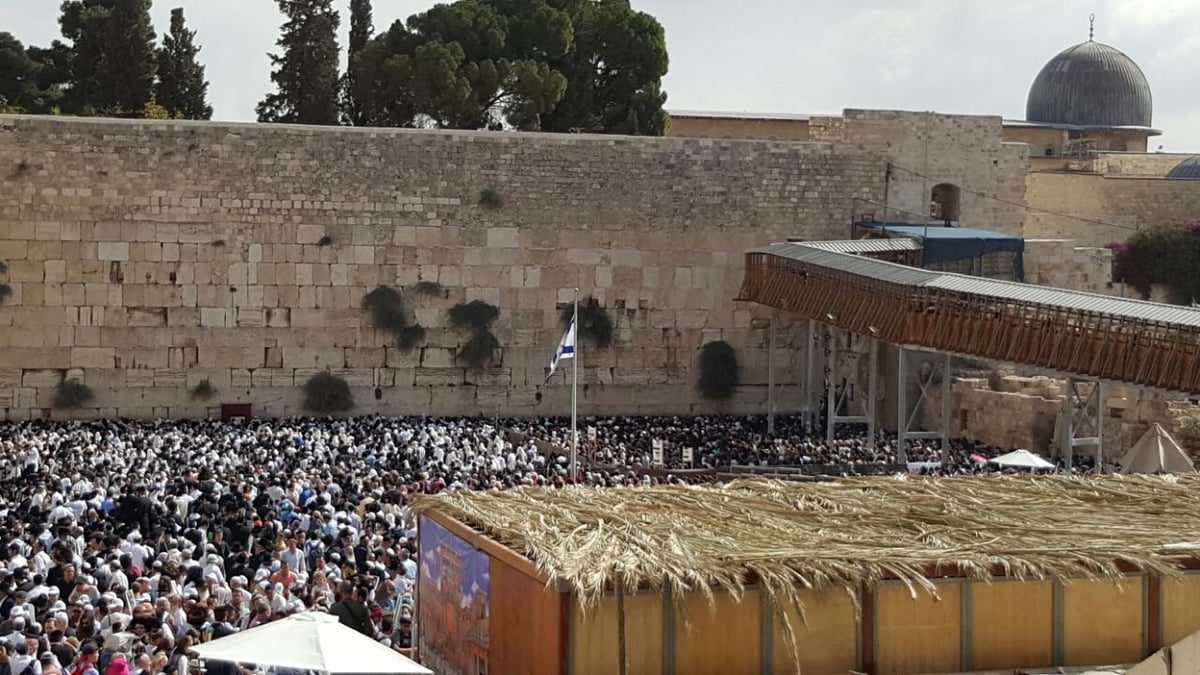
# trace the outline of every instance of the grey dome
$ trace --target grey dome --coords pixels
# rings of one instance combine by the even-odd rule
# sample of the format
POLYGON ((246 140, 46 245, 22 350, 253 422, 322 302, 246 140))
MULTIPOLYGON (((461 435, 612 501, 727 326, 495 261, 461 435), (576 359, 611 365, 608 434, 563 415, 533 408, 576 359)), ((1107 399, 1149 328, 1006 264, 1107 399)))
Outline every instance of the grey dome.
POLYGON ((1177 165, 1167 174, 1167 178, 1176 179, 1200 179, 1200 155, 1194 155, 1177 165))
POLYGON ((1110 46, 1092 41, 1088 41, 1064 50, 1048 62, 1038 74, 1030 90, 1027 101, 1026 121, 1042 123, 1091 127, 1150 127, 1152 123, 1152 94, 1144 74, 1135 62, 1122 52, 1110 46))

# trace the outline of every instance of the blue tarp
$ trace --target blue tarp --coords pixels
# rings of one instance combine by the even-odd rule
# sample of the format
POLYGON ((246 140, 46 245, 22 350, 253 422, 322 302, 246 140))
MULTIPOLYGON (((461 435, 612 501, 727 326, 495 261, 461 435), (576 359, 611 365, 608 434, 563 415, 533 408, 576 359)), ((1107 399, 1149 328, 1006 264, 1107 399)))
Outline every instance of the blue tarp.
POLYGON ((981 229, 947 226, 940 222, 925 225, 905 223, 856 222, 856 229, 868 232, 882 233, 916 238, 922 241, 924 264, 978 258, 994 252, 1010 252, 1014 254, 1014 273, 1016 281, 1024 281, 1023 260, 1024 238, 981 229))

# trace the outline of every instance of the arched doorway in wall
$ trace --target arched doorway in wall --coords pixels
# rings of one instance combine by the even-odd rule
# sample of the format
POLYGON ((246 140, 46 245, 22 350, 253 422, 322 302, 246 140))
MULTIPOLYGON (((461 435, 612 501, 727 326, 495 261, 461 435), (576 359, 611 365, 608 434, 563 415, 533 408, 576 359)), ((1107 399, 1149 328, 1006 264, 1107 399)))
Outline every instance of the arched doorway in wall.
POLYGON ((960 213, 960 188, 954 184, 946 183, 939 183, 932 188, 930 198, 930 217, 934 220, 939 220, 948 223, 959 221, 960 213))

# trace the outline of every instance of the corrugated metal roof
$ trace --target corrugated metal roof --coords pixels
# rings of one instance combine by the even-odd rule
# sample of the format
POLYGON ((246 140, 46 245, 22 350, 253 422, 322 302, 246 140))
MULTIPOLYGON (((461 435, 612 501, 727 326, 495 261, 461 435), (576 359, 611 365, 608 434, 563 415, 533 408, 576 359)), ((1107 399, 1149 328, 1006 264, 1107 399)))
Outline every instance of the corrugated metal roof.
POLYGON ((995 280, 958 274, 935 272, 856 255, 815 248, 805 243, 773 244, 753 251, 770 254, 892 283, 986 296, 1007 300, 1062 307, 1146 321, 1200 328, 1200 309, 1035 285, 995 280))
POLYGON ((878 253, 904 251, 918 251, 922 249, 919 241, 906 237, 889 239, 867 239, 849 240, 792 242, 813 248, 847 254, 878 253))
POLYGON ((1200 309, 1064 289, 986 279, 956 274, 945 273, 922 285, 928 287, 1046 305, 1050 305, 1147 321, 1167 323, 1200 328, 1200 309))
POLYGON ((861 228, 879 232, 899 234, 908 237, 916 237, 926 239, 945 239, 949 240, 970 239, 1009 241, 1021 240, 1021 237, 993 231, 974 228, 953 226, 948 228, 941 222, 933 223, 926 225, 903 223, 872 223, 867 222, 855 224, 861 228))
POLYGON ((907 285, 920 285, 934 277, 936 273, 913 267, 874 259, 858 255, 835 252, 812 247, 804 243, 782 243, 769 246, 753 251, 779 256, 828 268, 852 273, 886 282, 907 285))

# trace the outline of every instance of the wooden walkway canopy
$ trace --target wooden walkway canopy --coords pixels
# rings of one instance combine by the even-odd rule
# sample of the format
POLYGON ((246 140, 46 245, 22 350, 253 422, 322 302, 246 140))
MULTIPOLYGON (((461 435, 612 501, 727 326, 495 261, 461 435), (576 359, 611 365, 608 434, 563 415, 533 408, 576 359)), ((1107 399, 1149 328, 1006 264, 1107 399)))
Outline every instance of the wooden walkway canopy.
POLYGON ((746 270, 739 299, 754 302, 897 345, 964 355, 1041 368, 1081 377, 1108 380, 1190 394, 1200 393, 1200 309, 926 270, 798 243, 786 243, 753 250, 746 254, 746 270))

